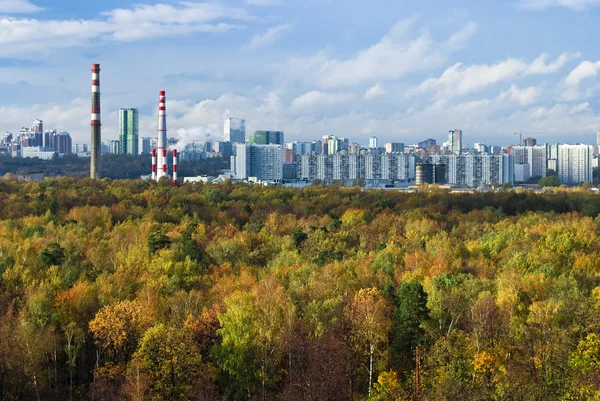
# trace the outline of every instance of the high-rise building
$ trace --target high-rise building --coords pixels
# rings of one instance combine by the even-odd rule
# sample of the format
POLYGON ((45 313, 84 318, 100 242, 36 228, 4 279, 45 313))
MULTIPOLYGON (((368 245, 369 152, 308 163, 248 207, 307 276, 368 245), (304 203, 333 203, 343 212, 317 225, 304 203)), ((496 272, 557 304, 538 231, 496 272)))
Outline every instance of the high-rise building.
POLYGON ((43 121, 39 119, 36 119, 32 125, 30 129, 30 131, 36 138, 37 145, 35 146, 47 147, 51 145, 49 144, 44 142, 43 133, 43 121))
POLYGON ((226 118, 224 125, 224 142, 230 142, 233 144, 245 144, 246 140, 245 125, 245 120, 236 118, 226 118))
POLYGON ((465 155, 429 155, 430 162, 437 163, 441 162, 446 165, 446 182, 451 185, 455 185, 469 187, 477 187, 481 185, 489 185, 493 183, 503 184, 504 183, 512 183, 514 175, 514 161, 512 155, 463 154, 465 155))
POLYGON ((378 140, 377 136, 371 136, 369 140, 369 148, 374 149, 378 148, 378 140))
POLYGON ((67 154, 71 153, 72 147, 72 140, 70 134, 67 132, 62 132, 60 133, 55 133, 52 138, 52 143, 46 146, 46 148, 52 148, 56 153, 61 154, 67 154))
POLYGON ((600 132, 597 132, 597 146, 600 147, 600 132))
POLYGON ((255 177, 259 180, 274 181, 281 181, 283 177, 282 145, 276 145, 236 144, 235 154, 232 158, 232 167, 236 168, 234 172, 236 179, 246 179, 250 177, 255 177))
POLYGON ((139 155, 146 154, 150 154, 152 149, 151 142, 151 138, 149 137, 139 137, 138 144, 138 153, 139 155))
POLYGON ((116 154, 120 154, 120 141, 118 140, 106 140, 102 141, 101 146, 102 153, 116 154))
POLYGON ((139 153, 138 117, 138 110, 134 108, 121 108, 119 111, 119 128, 120 154, 129 154, 138 155, 139 153))
POLYGON ((334 136, 330 136, 328 139, 328 144, 327 148, 329 156, 330 155, 334 155, 341 151, 342 149, 343 142, 341 139, 334 136))
POLYGON ((318 179, 328 182, 335 180, 354 180, 358 179, 377 180, 400 180, 404 181, 415 178, 415 156, 406 154, 386 154, 378 155, 373 153, 361 154, 347 154, 339 153, 334 155, 321 154, 317 155, 300 155, 297 165, 298 171, 298 178, 304 180, 311 180, 318 179))
POLYGON ((462 151, 462 130, 454 129, 456 130, 450 130, 449 132, 448 143, 449 149, 451 153, 456 155, 460 155, 462 151))
POLYGON ((400 153, 404 152, 404 143, 386 143, 385 145, 385 149, 386 153, 400 153))
POLYGON ((526 146, 533 146, 537 145, 537 140, 534 138, 528 137, 523 140, 523 145, 526 146))
POLYGON ((436 144, 436 140, 431 138, 425 140, 424 141, 418 142, 418 148, 422 149, 426 149, 431 146, 435 146, 436 144))
POLYGON ((262 145, 279 145, 284 146, 284 131, 265 131, 261 130, 259 131, 254 131, 250 141, 251 144, 262 145))
POLYGON ((574 145, 562 144, 558 146, 558 175, 562 183, 569 185, 578 184, 585 181, 592 182, 593 172, 592 162, 593 160, 593 146, 581 144, 574 145))
POLYGON ((514 157, 515 167, 515 171, 519 173, 517 181, 521 181, 518 178, 522 178, 521 171, 522 167, 517 168, 516 165, 527 165, 529 170, 527 175, 530 177, 546 177, 547 171, 548 150, 546 145, 537 145, 533 146, 512 146, 512 153, 514 157))

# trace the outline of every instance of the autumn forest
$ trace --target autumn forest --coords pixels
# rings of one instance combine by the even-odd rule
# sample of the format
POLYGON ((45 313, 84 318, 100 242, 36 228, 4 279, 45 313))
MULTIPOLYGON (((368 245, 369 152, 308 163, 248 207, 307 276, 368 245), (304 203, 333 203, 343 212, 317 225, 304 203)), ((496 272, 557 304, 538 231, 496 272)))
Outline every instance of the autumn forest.
POLYGON ((62 178, 33 183, 0 180, 0 400, 390 400, 600 400, 600 196, 584 189, 559 190, 548 195, 512 192, 453 194, 434 188, 412 193, 312 186, 305 189, 272 188, 229 183, 176 185, 167 182, 121 181, 62 178))

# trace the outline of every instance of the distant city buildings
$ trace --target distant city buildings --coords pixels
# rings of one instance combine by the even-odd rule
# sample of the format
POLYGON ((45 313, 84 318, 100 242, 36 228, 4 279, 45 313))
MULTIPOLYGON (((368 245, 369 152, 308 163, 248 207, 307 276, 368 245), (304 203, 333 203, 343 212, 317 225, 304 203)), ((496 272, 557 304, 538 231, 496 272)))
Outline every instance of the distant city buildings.
POLYGON ((374 149, 378 148, 378 140, 377 136, 371 136, 369 140, 369 148, 374 149))
POLYGON ((42 159, 51 159, 55 154, 62 155, 72 153, 72 140, 69 132, 59 132, 55 129, 48 130, 44 131, 44 124, 42 120, 36 119, 29 128, 25 127, 21 128, 16 136, 7 131, 0 139, 0 152, 15 157, 36 157, 42 159))
POLYGON ((120 140, 103 140, 101 143, 101 149, 102 153, 111 154, 122 154, 120 150, 121 142, 120 140))
POLYGON ((426 149, 432 146, 435 146, 436 144, 436 140, 431 138, 427 139, 418 143, 418 147, 422 149, 426 149))

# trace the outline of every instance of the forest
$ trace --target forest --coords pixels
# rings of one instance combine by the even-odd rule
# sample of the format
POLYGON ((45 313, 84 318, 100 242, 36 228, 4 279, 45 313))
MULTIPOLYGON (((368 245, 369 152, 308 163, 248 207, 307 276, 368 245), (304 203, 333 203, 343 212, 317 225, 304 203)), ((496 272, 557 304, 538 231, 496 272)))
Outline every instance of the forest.
POLYGON ((0 179, 0 400, 466 400, 600 400, 600 196, 583 188, 542 194, 507 191, 455 195, 432 187, 415 193, 324 187, 292 189, 231 184, 179 184, 130 180, 58 178, 30 184, 0 179))

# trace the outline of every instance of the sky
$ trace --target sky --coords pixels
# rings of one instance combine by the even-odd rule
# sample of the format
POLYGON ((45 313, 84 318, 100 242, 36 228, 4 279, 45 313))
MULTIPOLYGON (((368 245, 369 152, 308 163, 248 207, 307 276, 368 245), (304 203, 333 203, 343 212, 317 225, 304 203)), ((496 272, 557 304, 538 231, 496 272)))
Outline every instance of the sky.
POLYGON ((519 143, 515 131, 537 138, 539 142, 596 143, 596 132, 600 131, 600 46, 600 0, 224 0, 212 2, 153 0, 0 0, 0 131, 16 132, 37 118, 43 119, 45 128, 71 132, 73 143, 90 143, 91 63, 101 64, 102 139, 118 139, 118 108, 133 107, 140 109, 140 136, 156 137, 158 92, 166 89, 169 137, 180 138, 181 146, 192 140, 221 139, 225 117, 246 118, 247 133, 260 129, 285 131, 286 141, 311 140, 333 134, 365 145, 372 134, 384 142, 414 143, 429 138, 445 142, 449 129, 463 129, 464 142, 506 145, 519 143))

